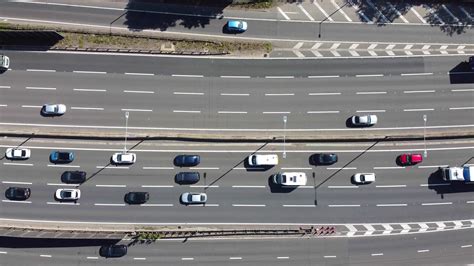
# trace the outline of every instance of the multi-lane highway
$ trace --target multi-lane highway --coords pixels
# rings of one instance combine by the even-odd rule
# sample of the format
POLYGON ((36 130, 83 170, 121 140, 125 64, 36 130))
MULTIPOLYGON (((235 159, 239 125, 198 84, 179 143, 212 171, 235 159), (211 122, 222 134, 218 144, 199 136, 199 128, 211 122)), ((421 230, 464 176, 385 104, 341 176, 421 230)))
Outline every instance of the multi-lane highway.
MULTIPOLYGON (((133 223, 317 223, 407 222, 472 219, 472 184, 454 186, 442 180, 436 173, 439 166, 472 163, 472 141, 428 142, 428 158, 420 165, 408 167, 398 167, 394 159, 400 154, 406 152, 424 152, 423 142, 392 143, 326 144, 290 144, 286 146, 287 157, 276 167, 266 170, 248 168, 243 162, 248 155, 256 151, 264 153, 282 153, 282 144, 218 144, 157 142, 153 141, 129 142, 129 146, 137 155, 137 163, 130 166, 114 166, 109 163, 111 154, 122 149, 123 142, 40 140, 32 138, 21 145, 32 149, 32 157, 26 161, 1 161, 1 186, 3 191, 10 186, 24 186, 32 188, 32 196, 25 202, 13 202, 6 200, 1 201, 2 217, 34 220, 133 223), (55 202, 53 195, 57 188, 71 187, 60 182, 60 176, 63 171, 80 169, 88 173, 88 180, 80 186, 82 197, 76 204, 55 202), (200 182, 191 186, 181 186, 174 183, 174 175, 182 169, 173 165, 172 160, 177 154, 201 154, 201 164, 190 169, 199 171, 202 177, 200 182), (295 171, 306 172, 309 178, 307 185, 296 189, 282 189, 272 184, 270 176, 279 171, 295 171), (190 191, 206 192, 208 196, 207 205, 195 207, 180 205, 179 194, 190 191), (310 154, 318 152, 336 152, 339 156, 339 163, 329 166, 311 166, 308 161, 310 154), (51 164, 48 160, 49 152, 56 149, 76 151, 76 159, 71 164, 59 165, 51 164), (150 201, 141 206, 129 206, 124 203, 124 195, 130 191, 150 191, 150 201), (374 172, 378 178, 374 184, 357 186, 351 182, 351 176, 358 172, 374 172), (124 210, 130 215, 124 216, 124 210)), ((3 147, 20 143, 26 139, 16 139, 1 142, 3 147)))

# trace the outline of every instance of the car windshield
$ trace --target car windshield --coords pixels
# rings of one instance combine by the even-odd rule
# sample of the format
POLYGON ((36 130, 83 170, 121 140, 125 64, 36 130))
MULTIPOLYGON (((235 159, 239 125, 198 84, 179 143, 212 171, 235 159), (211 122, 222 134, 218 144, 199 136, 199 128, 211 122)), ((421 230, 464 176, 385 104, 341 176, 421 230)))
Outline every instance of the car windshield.
POLYGON ((360 118, 359 117, 355 117, 355 121, 356 123, 360 123, 360 118))
POLYGON ((257 164, 256 156, 253 156, 252 159, 252 164, 257 164))
POLYGON ((365 176, 364 175, 360 175, 360 179, 363 183, 365 180, 365 176))
POLYGON ((201 195, 200 199, 202 200, 200 201, 204 201, 204 197, 205 199, 204 195, 201 195))

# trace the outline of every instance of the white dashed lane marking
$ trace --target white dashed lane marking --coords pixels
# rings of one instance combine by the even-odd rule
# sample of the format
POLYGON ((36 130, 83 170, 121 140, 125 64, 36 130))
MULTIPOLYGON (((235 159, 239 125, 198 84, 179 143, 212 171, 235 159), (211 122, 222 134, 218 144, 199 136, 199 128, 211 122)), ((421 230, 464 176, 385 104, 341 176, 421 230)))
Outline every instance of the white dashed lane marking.
POLYGON ((104 89, 80 89, 74 88, 73 91, 77 91, 90 92, 105 92, 108 90, 104 89))
POLYGON ((139 90, 141 91, 135 90, 125 90, 122 92, 126 93, 130 93, 143 94, 153 94, 156 92, 152 91, 147 91, 139 90))
POLYGON ((56 90, 56 88, 50 87, 26 87, 26 89, 31 90, 56 90))
POLYGON ((204 93, 194 92, 173 92, 174 95, 204 95, 204 93))
POLYGON ((144 76, 154 76, 154 74, 152 73, 134 73, 126 72, 125 75, 129 75, 144 76))
POLYGON ((375 206, 380 207, 404 207, 408 205, 406 204, 378 204, 375 206))
POLYGON ((32 72, 56 72, 56 70, 40 69, 28 69, 25 71, 32 72))
POLYGON ((94 107, 71 107, 71 110, 100 110, 100 111, 104 110, 104 108, 94 107))
POLYGON ((95 71, 73 71, 73 73, 86 74, 107 74, 107 72, 95 71))
POLYGON ((197 78, 202 78, 205 76, 201 75, 189 75, 177 74, 173 74, 172 77, 182 77, 197 78))
POLYGON ((4 162, 3 165, 7 165, 18 166, 32 166, 35 164, 27 163, 18 163, 4 162))

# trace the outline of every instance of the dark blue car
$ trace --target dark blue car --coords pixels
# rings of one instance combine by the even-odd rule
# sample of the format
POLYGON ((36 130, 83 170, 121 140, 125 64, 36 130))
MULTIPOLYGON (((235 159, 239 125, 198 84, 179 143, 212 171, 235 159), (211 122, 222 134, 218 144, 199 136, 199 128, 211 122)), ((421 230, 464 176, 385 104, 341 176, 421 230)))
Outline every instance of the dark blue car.
POLYGON ((74 152, 64 151, 52 151, 50 155, 50 162, 53 163, 69 163, 73 161, 75 156, 74 157, 74 152))
POLYGON ((200 156, 198 155, 179 155, 175 157, 174 161, 174 165, 177 166, 182 167, 186 167, 197 166, 200 162, 200 156))

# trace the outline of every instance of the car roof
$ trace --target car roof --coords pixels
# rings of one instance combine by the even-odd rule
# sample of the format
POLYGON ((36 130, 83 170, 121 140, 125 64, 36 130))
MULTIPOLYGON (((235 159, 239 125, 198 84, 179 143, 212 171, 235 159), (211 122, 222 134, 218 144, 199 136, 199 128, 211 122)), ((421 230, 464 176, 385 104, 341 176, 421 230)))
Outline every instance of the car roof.
POLYGON ((235 20, 230 20, 229 22, 228 20, 228 24, 230 27, 234 27, 239 28, 241 21, 235 20))

